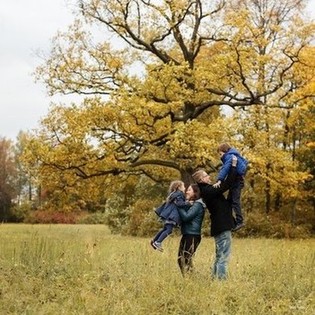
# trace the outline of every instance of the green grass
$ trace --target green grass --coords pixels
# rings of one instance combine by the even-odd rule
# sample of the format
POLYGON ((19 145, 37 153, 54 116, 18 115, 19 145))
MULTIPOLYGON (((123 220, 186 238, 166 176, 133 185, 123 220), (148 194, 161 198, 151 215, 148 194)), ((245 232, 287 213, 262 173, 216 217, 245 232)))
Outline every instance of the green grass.
POLYGON ((110 234, 107 228, 101 225, 13 225, 1 224, 0 232, 0 314, 153 314, 223 314, 315 314, 314 288, 315 240, 234 239, 230 267, 230 277, 228 281, 211 281, 210 270, 214 253, 214 244, 212 238, 203 238, 195 258, 195 273, 184 279, 181 275, 176 262, 179 237, 173 236, 166 240, 164 253, 154 251, 149 244, 149 239, 115 236, 110 234))

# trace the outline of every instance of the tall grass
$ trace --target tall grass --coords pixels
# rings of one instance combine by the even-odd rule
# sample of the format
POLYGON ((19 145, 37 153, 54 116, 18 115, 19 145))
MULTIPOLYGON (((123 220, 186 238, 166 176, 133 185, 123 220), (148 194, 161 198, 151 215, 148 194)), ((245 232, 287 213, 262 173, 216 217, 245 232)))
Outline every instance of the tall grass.
POLYGON ((314 296, 315 239, 301 240, 234 239, 229 280, 225 281, 213 281, 210 277, 210 267, 212 263, 214 246, 212 238, 203 238, 195 258, 195 272, 190 276, 182 278, 176 260, 179 237, 173 236, 166 240, 164 253, 154 251, 149 244, 149 239, 115 236, 111 235, 104 225, 9 225, 1 224, 0 232, 0 314, 147 314, 314 314, 315 307, 314 296))

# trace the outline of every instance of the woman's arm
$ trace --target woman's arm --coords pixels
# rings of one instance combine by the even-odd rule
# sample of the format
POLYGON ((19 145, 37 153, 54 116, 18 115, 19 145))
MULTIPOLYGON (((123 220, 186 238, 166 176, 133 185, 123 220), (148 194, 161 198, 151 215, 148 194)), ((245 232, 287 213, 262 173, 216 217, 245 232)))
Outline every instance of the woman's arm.
POLYGON ((178 208, 179 213, 180 217, 183 222, 188 222, 190 221, 198 215, 201 207, 203 207, 201 203, 199 202, 194 202, 194 203, 187 211, 182 208, 178 208))

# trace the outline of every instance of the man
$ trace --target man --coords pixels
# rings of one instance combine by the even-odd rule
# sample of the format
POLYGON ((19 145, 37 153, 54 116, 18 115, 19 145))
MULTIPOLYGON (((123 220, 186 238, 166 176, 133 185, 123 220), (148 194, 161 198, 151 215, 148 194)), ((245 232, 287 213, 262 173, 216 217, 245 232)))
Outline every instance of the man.
POLYGON ((218 187, 214 187, 211 183, 209 175, 203 170, 196 171, 192 176, 198 185, 201 193, 201 196, 207 207, 210 214, 211 224, 211 229, 210 234, 215 238, 215 246, 216 256, 212 272, 213 278, 222 280, 227 278, 227 266, 231 251, 231 244, 232 238, 231 231, 235 225, 234 219, 232 213, 232 209, 231 205, 222 193, 228 190, 235 179, 236 173, 237 158, 233 155, 231 169, 225 181, 218 187))

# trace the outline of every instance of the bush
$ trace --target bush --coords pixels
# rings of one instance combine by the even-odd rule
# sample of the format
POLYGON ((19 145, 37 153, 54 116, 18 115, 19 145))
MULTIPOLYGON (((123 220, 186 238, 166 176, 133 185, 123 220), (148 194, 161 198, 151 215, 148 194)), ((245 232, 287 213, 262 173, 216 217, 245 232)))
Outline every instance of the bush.
POLYGON ((153 234, 161 227, 161 223, 159 222, 158 217, 154 211, 156 207, 157 203, 155 200, 149 199, 139 199, 131 206, 126 209, 128 215, 128 219, 125 225, 122 230, 122 234, 137 236, 148 236, 153 234))
POLYGON ((292 224, 286 219, 282 217, 280 213, 273 212, 267 216, 265 213, 256 212, 247 214, 246 219, 246 226, 234 235, 243 237, 250 236, 258 237, 277 238, 308 238, 312 236, 311 229, 312 228, 311 224, 304 224, 296 225, 292 224))
POLYGON ((106 222, 112 233, 119 233, 127 235, 142 236, 152 235, 160 226, 157 216, 153 210, 159 205, 166 196, 166 189, 163 185, 150 182, 146 179, 142 178, 133 189, 133 194, 127 196, 123 192, 118 194, 112 199, 108 199, 106 205, 106 222))
POLYGON ((140 236, 147 236, 151 234, 157 229, 159 225, 157 216, 154 211, 155 207, 159 203, 153 199, 140 199, 136 200, 133 204, 127 207, 122 207, 118 199, 109 203, 105 215, 106 219, 106 223, 109 227, 113 234, 120 233, 125 235, 140 236))
POLYGON ((32 204, 29 202, 25 202, 20 205, 15 205, 11 208, 10 212, 10 216, 9 221, 12 222, 24 222, 24 220, 28 217, 32 210, 32 204))
POLYGON ((83 213, 69 212, 56 212, 40 210, 36 210, 36 211, 31 212, 27 218, 26 217, 24 221, 25 223, 29 223, 36 224, 34 223, 43 224, 75 224, 84 215, 83 213))
POLYGON ((116 196, 118 197, 114 199, 109 199, 106 205, 105 217, 106 223, 108 226, 111 232, 115 234, 123 232, 122 231, 122 229, 125 224, 126 226, 127 218, 127 213, 126 209, 123 205, 123 199, 124 198, 116 196))
POLYGON ((106 214, 103 212, 96 212, 94 213, 90 213, 83 216, 78 219, 77 223, 82 224, 106 224, 106 214))

